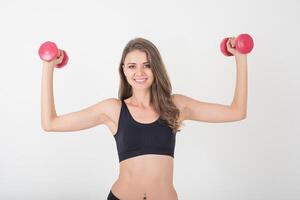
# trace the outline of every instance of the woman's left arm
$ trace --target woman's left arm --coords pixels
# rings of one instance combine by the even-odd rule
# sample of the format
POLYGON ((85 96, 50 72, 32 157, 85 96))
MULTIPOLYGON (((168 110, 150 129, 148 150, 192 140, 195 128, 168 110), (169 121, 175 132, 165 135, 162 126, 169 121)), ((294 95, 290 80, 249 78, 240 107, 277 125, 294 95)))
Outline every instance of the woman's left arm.
POLYGON ((233 100, 231 104, 231 108, 238 111, 243 117, 244 118, 246 117, 247 113, 247 93, 248 89, 247 84, 248 83, 247 78, 247 58, 246 54, 235 54, 236 66, 236 86, 233 100))
POLYGON ((234 49, 233 38, 228 41, 227 46, 228 51, 234 55, 236 63, 236 84, 234 96, 233 100, 231 105, 226 105, 204 102, 199 101, 186 96, 180 94, 176 94, 172 95, 174 102, 181 112, 181 120, 190 120, 210 122, 215 123, 219 122, 223 122, 238 121, 246 118, 247 112, 247 58, 246 54, 241 54, 234 49), (231 42, 231 45, 228 43, 231 42))

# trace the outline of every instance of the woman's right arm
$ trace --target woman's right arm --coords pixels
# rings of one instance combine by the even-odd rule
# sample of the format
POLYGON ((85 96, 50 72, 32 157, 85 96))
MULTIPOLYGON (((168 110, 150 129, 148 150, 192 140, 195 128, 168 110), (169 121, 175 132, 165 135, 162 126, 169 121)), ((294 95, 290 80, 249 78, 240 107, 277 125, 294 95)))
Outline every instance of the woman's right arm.
POLYGON ((113 98, 106 99, 91 106, 81 110, 73 112, 58 116, 56 112, 53 93, 53 77, 54 67, 56 64, 61 62, 63 56, 60 56, 57 60, 50 62, 43 62, 41 101, 41 123, 43 130, 49 132, 53 132, 76 131, 81 130, 93 127, 97 125, 104 124, 110 120, 109 115, 111 111, 112 106, 116 105, 117 99, 113 98))

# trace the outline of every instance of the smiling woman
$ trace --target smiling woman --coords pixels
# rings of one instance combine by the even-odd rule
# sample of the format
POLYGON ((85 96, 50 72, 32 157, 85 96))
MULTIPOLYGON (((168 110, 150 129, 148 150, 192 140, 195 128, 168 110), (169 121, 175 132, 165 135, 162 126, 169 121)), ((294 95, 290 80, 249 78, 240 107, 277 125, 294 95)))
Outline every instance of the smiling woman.
POLYGON ((144 200, 148 199, 178 200, 178 196, 173 184, 173 165, 176 137, 184 120, 189 120, 213 122, 238 121, 245 118, 246 104, 246 57, 239 54, 229 47, 228 50, 236 57, 238 68, 238 82, 234 100, 231 106, 201 102, 180 94, 172 94, 172 87, 166 69, 159 52, 153 43, 143 38, 136 38, 128 42, 124 49, 119 66, 120 83, 119 92, 119 98, 108 98, 89 107, 79 111, 58 116, 56 114, 53 98, 52 83, 54 66, 63 60, 63 54, 53 61, 43 63, 44 67, 42 86, 42 125, 45 131, 70 131, 81 130, 103 124, 109 128, 116 142, 119 160, 119 176, 112 186, 107 198, 109 200, 144 200))
POLYGON ((180 124, 178 120, 179 116, 179 110, 171 99, 172 88, 167 71, 160 54, 155 45, 150 41, 143 38, 136 38, 128 42, 124 49, 119 66, 120 83, 119 94, 119 99, 125 99, 131 97, 138 100, 138 103, 144 102, 144 104, 153 106, 153 108, 161 118, 161 121, 170 126, 175 133, 179 131, 180 124))

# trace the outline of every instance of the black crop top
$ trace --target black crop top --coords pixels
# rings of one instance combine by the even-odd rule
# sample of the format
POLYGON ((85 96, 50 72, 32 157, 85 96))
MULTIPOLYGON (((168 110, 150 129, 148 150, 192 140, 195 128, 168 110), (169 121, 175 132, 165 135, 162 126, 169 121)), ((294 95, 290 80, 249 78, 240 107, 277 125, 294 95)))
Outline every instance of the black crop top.
POLYGON ((174 157, 174 152, 176 140, 176 135, 173 133, 171 128, 159 122, 159 119, 153 122, 149 123, 142 123, 138 122, 133 118, 128 109, 126 104, 123 99, 118 123, 118 130, 114 136, 116 143, 118 153, 119 161, 120 162, 126 159, 137 156, 147 154, 153 154, 168 155, 174 157))

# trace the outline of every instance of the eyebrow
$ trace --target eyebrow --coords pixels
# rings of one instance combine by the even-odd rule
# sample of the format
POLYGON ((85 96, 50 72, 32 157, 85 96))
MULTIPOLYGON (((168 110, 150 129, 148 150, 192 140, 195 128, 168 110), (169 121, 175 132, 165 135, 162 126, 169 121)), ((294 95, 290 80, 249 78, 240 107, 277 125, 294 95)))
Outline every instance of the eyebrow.
MULTIPOLYGON (((135 63, 127 63, 127 65, 132 64, 137 64, 135 63)), ((151 63, 149 62, 145 62, 142 64, 151 63)))

